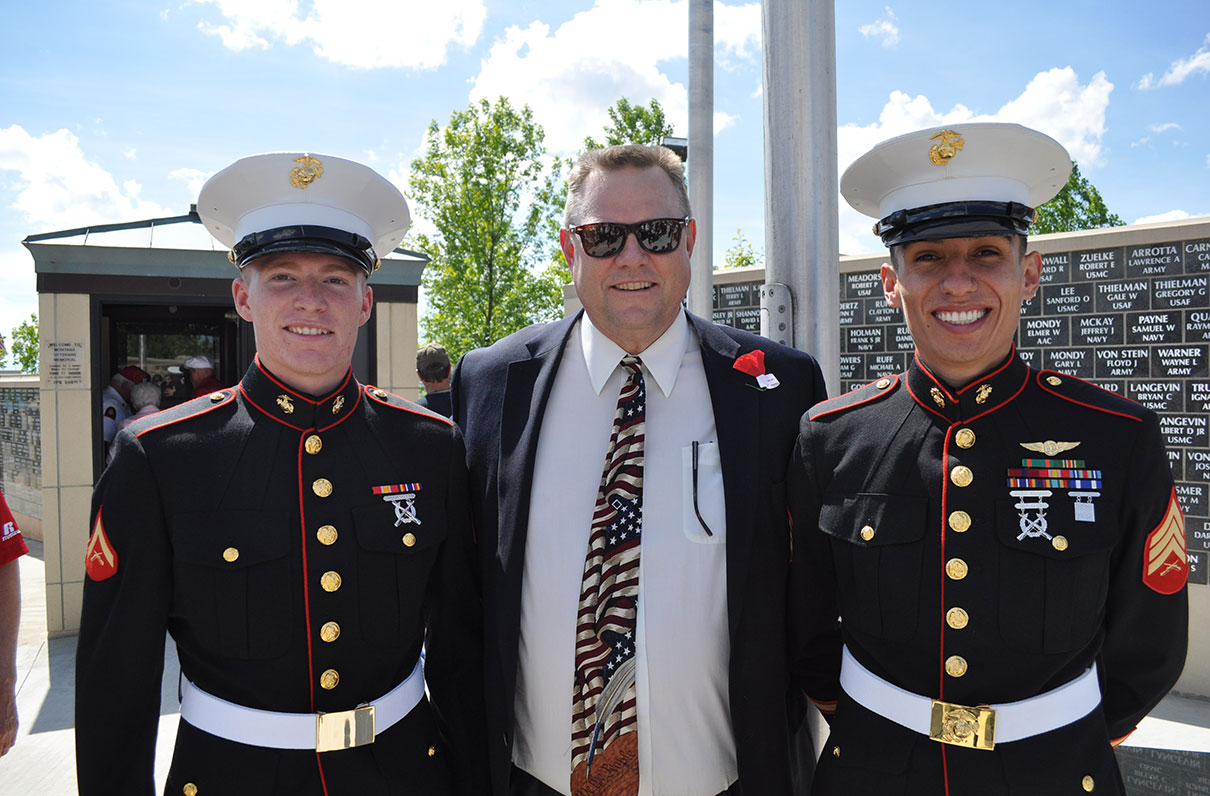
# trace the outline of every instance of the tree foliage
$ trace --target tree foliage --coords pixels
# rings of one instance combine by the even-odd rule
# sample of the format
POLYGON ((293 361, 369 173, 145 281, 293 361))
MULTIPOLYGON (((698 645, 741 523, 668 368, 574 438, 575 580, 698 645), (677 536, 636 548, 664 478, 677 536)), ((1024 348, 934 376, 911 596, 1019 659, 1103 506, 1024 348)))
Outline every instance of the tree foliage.
POLYGON ((421 323, 425 339, 443 344, 453 361, 472 348, 480 347, 533 323, 562 316, 562 275, 552 272, 549 231, 561 205, 561 169, 548 167, 542 127, 535 123, 528 105, 516 110, 503 96, 493 104, 485 99, 453 114, 444 128, 434 120, 426 133, 424 154, 411 163, 410 192, 420 214, 435 227, 433 234, 417 234, 412 245, 432 258, 422 277, 428 309, 421 323))
POLYGON ((672 134, 674 128, 667 121, 661 105, 656 99, 651 99, 647 106, 632 104, 627 98, 621 97, 608 111, 611 123, 604 128, 605 143, 601 144, 590 136, 585 139, 584 150, 596 149, 623 144, 638 144, 651 145, 660 144, 665 137, 672 134))
MULTIPOLYGON (((13 363, 19 367, 23 373, 35 374, 39 372, 39 331, 37 315, 31 314, 30 319, 21 323, 11 331, 10 346, 13 363)), ((0 351, 3 351, 3 341, 0 337, 0 351)))
POLYGON ((1073 162, 1072 172, 1066 184, 1055 197, 1036 209, 1036 218, 1030 228, 1030 234, 1041 234, 1082 230, 1125 225, 1121 218, 1108 210, 1097 188, 1082 175, 1077 164, 1073 162))
POLYGON ((724 264, 720 267, 727 268, 733 268, 760 265, 763 263, 763 251, 755 248, 746 238, 741 229, 737 229, 732 245, 726 251, 724 264))

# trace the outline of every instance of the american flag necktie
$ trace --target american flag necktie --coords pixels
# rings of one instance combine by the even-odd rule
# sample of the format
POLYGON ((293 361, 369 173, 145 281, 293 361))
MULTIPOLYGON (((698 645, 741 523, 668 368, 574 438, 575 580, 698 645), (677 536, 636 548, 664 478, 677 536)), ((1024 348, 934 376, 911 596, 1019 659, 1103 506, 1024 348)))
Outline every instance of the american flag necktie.
POLYGON ((582 583, 577 620, 573 706, 571 790, 574 796, 636 796, 638 789, 637 719, 635 683, 635 645, 638 596, 645 430, 645 387, 639 358, 626 355, 620 363, 628 375, 620 393, 594 512, 582 583))

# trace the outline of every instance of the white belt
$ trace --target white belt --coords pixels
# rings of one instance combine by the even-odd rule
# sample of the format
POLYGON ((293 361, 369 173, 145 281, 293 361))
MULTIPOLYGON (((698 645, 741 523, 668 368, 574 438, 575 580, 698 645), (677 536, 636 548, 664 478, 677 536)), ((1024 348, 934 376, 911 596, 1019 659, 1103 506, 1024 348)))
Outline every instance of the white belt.
POLYGON ((864 707, 909 729, 944 743, 982 749, 993 749, 996 742, 1008 743, 1052 731, 1084 717, 1100 704, 1101 696, 1095 664, 1076 678, 1061 686, 1033 697, 1015 702, 971 707, 942 702, 904 690, 872 673, 854 658, 846 646, 843 651, 840 683, 846 693, 864 707))
POLYGON ((242 706, 213 696, 182 677, 181 718, 193 726, 213 735, 248 745, 282 749, 313 749, 321 752, 345 749, 372 743, 377 734, 385 731, 406 716, 423 698, 425 691, 422 657, 406 679, 388 693, 373 702, 346 711, 323 713, 291 713, 267 711, 242 706))

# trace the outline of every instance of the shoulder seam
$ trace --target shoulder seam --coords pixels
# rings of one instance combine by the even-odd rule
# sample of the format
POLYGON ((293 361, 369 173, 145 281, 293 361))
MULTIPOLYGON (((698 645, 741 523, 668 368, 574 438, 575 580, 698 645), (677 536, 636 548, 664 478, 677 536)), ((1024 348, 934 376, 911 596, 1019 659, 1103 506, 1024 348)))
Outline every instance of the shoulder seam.
POLYGON ((201 398, 192 399, 184 404, 164 410, 162 412, 170 412, 180 407, 186 407, 195 402, 200 404, 190 412, 179 417, 164 418, 161 422, 133 433, 136 437, 140 437, 149 432, 170 426, 189 419, 200 416, 232 402, 235 396, 235 388, 225 388, 219 392, 224 394, 223 399, 217 402, 211 401, 208 406, 201 398))
POLYGON ((416 405, 416 410, 410 407, 392 403, 384 397, 380 397, 378 393, 395 398, 401 401, 409 401, 402 396, 371 385, 364 385, 363 391, 368 398, 381 405, 390 407, 397 410, 408 412, 427 419, 438 420, 451 427, 455 426, 452 420, 416 405))
POLYGON ((1097 385, 1076 376, 1052 370, 1039 370, 1036 382, 1039 387, 1049 394, 1073 404, 1084 407, 1107 414, 1123 417, 1141 423, 1143 419, 1141 411, 1138 415, 1118 411, 1077 400, 1058 391, 1044 381, 1043 376, 1048 373, 1064 379, 1070 379, 1084 385, 1094 388, 1107 395, 1137 405, 1142 411, 1146 408, 1126 397, 1109 391, 1097 385))
POLYGON ((825 401, 808 411, 808 418, 812 420, 867 404, 892 393, 897 389, 902 374, 890 374, 877 380, 825 401), (858 401, 851 401, 856 394, 869 390, 888 378, 892 382, 884 387, 875 389, 872 394, 858 401), (840 402, 847 398, 851 400, 835 407, 828 405, 840 402))

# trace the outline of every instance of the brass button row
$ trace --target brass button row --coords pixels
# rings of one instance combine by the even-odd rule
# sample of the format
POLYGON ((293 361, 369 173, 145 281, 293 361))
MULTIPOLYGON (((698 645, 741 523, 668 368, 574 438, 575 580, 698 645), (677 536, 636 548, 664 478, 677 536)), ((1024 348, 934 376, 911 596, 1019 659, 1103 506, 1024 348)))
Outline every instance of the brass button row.
POLYGON ((327 690, 333 690, 338 686, 340 679, 339 673, 334 669, 328 669, 320 674, 319 683, 322 689, 327 690))
POLYGON ((327 643, 331 643, 335 641, 339 638, 341 631, 340 625, 332 620, 323 624, 320 629, 320 636, 322 640, 327 643))
POLYGON ((962 656, 954 655, 947 658, 945 662, 945 670, 948 675, 956 678, 964 676, 968 670, 968 665, 966 660, 962 656))
POLYGON ((316 434, 312 434, 307 436, 304 442, 304 449, 307 454, 312 455, 318 454, 323 449, 323 442, 320 436, 316 434))
POLYGON ((337 529, 331 525, 323 525, 317 529, 316 536, 321 545, 328 546, 334 544, 338 537, 337 529))

